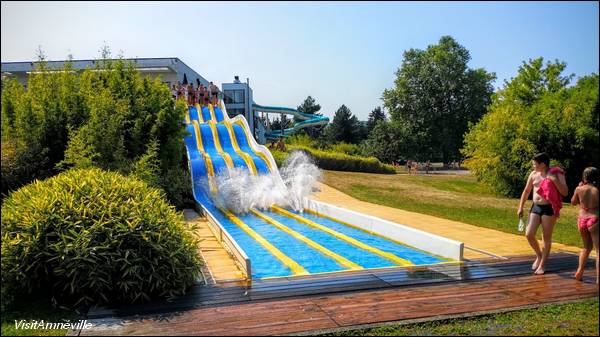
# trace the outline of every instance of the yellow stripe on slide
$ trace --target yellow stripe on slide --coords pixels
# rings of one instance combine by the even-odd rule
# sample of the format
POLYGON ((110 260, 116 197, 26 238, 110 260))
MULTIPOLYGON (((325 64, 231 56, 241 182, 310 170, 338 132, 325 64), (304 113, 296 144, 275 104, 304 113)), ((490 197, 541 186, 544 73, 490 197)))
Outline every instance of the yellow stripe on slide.
POLYGON ((244 126, 243 122, 237 120, 236 124, 238 124, 243 130, 247 138, 247 141, 249 146, 253 153, 263 159, 267 166, 270 172, 274 172, 270 162, 264 153, 258 151, 254 148, 250 139, 251 136, 249 132, 244 126))
POLYGON ((229 211, 224 209, 220 208, 221 212, 223 212, 228 218, 256 241, 260 244, 284 264, 292 270, 295 275, 307 275, 309 274, 302 266, 286 255, 259 234, 257 233, 240 219, 229 211))
POLYGON ((323 214, 317 212, 313 210, 306 208, 305 207, 304 212, 310 213, 317 216, 329 219, 347 226, 361 231, 369 234, 375 236, 383 238, 387 240, 395 243, 402 246, 407 246, 413 249, 417 249, 418 251, 418 248, 414 248, 409 246, 405 243, 399 241, 385 236, 359 227, 357 226, 333 217, 323 214))
POLYGON ((190 124, 190 119, 189 110, 189 106, 187 110, 186 109, 185 118, 186 124, 190 124))
POLYGON ((205 149, 204 149, 200 131, 200 127, 197 121, 196 120, 192 120, 192 123, 194 127, 196 135, 197 145, 198 149, 201 153, 205 153, 205 149))
POLYGON ((363 249, 387 259, 401 266, 410 266, 414 265, 412 262, 398 257, 393 254, 384 251, 361 242, 344 234, 340 233, 320 224, 288 211, 278 206, 273 206, 272 209, 276 212, 294 219, 300 222, 320 230, 349 243, 359 248, 363 249))
POLYGON ((215 181, 214 180, 214 167, 212 161, 210 157, 204 150, 204 149, 200 132, 200 128, 198 123, 196 120, 192 120, 192 125, 193 125, 196 137, 198 150, 203 157, 205 161, 205 165, 208 177, 209 186, 211 193, 216 193, 217 190, 215 181))
POLYGON ((315 249, 321 253, 334 259, 337 263, 350 269, 355 270, 364 269, 361 266, 349 260, 326 248, 321 245, 297 232, 282 224, 276 220, 255 209, 249 210, 255 215, 260 218, 297 239, 305 243, 309 246, 315 249))
POLYGON ((202 113, 202 109, 200 105, 201 104, 196 103, 195 106, 198 113, 198 115, 200 123, 204 123, 204 119, 202 113))
POLYGON ((226 126, 235 152, 244 160, 252 175, 256 176, 258 173, 254 162, 250 156, 250 155, 242 151, 239 146, 230 122, 224 119, 223 124, 226 126))
POLYGON ((224 152, 222 148, 219 140, 218 133, 216 128, 216 124, 209 121, 209 123, 208 124, 212 132, 213 137, 215 146, 218 153, 218 154, 222 156, 225 161, 227 165, 229 170, 231 170, 235 167, 232 160, 228 153, 224 152))
POLYGON ((215 123, 217 122, 216 117, 216 115, 214 111, 213 105, 209 103, 208 107, 211 115, 211 120, 215 122, 215 123))

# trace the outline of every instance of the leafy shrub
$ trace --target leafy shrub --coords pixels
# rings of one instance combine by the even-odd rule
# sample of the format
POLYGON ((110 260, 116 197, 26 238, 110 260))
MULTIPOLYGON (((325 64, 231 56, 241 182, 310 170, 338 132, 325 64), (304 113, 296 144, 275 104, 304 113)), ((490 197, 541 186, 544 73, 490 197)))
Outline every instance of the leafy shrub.
POLYGON ((530 160, 536 152, 547 152, 551 158, 555 159, 554 163, 562 165, 567 170, 567 181, 570 191, 574 190, 581 178, 581 173, 586 166, 599 166, 600 156, 597 150, 600 145, 598 118, 598 75, 594 74, 580 78, 575 86, 567 87, 571 77, 561 75, 567 65, 558 61, 544 65, 542 57, 525 63, 520 67, 518 75, 504 86, 494 97, 488 112, 477 124, 472 126, 465 137, 465 145, 462 151, 466 158, 465 165, 474 172, 478 179, 493 187, 497 192, 510 196, 518 196, 521 192, 531 168, 530 160))
POLYGON ((357 144, 352 144, 343 142, 339 142, 339 143, 334 144, 330 147, 332 152, 341 153, 353 156, 358 156, 362 155, 361 147, 357 144))
POLYGON ((317 166, 321 169, 343 171, 361 172, 374 173, 395 173, 394 167, 381 163, 377 158, 371 157, 352 156, 345 154, 318 150, 307 147, 297 146, 289 146, 287 150, 300 150, 305 152, 314 159, 317 166))
POLYGON ((24 292, 51 292, 59 302, 76 305, 88 305, 92 303, 139 302, 157 296, 182 294, 198 278, 201 262, 197 254, 197 238, 194 233, 195 228, 183 222, 181 216, 167 203, 161 190, 150 187, 140 180, 93 168, 89 169, 73 169, 43 181, 38 180, 10 194, 3 203, 1 212, 2 244, 1 260, 3 308, 11 302, 12 297, 24 292))
MULTIPOLYGON (((166 175, 181 166, 184 155, 183 137, 185 130, 181 122, 187 108, 184 102, 175 103, 168 87, 157 78, 142 77, 131 62, 119 60, 97 60, 93 69, 87 69, 81 72, 72 71, 72 64, 68 61, 60 72, 48 71, 46 62, 36 62, 36 71, 28 77, 27 91, 16 79, 7 79, 2 85, 2 141, 10 140, 15 149, 15 166, 13 172, 15 183, 9 186, 11 191, 36 179, 42 179, 69 168, 85 168, 93 166, 126 174, 137 169, 133 165, 150 150, 148 146, 154 139, 157 143, 156 157, 160 164, 156 173, 156 186, 163 187, 172 178, 166 175)), ((182 206, 171 199, 172 193, 167 193, 171 201, 178 207, 182 206)), ((181 201, 186 196, 178 195, 172 197, 181 201)))
POLYGON ((286 139, 286 144, 290 145, 294 145, 310 147, 315 147, 316 143, 314 139, 308 135, 304 133, 298 133, 291 136, 286 139))

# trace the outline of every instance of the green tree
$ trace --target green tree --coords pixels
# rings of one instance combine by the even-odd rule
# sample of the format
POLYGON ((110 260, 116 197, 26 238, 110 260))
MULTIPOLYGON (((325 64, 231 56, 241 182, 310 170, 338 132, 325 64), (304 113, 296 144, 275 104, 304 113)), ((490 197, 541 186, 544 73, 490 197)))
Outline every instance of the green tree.
MULTIPOLYGON (((100 51, 102 59, 96 61, 93 68, 78 72, 73 70, 71 62, 66 62, 62 69, 49 69, 43 52, 39 52, 36 70, 29 76, 27 90, 16 81, 8 79, 2 89, 2 145, 15 150, 10 159, 14 169, 3 171, 12 174, 2 181, 11 181, 11 190, 36 179, 43 179, 67 168, 94 166, 127 174, 134 170, 136 161, 149 151, 151 140, 157 141, 156 155, 160 163, 159 181, 156 186, 163 187, 171 201, 188 199, 184 196, 175 196, 176 193, 188 193, 184 185, 190 181, 182 178, 185 154, 183 143, 185 129, 182 123, 187 107, 182 101, 175 103, 168 88, 157 78, 142 78, 132 63, 122 59, 110 60, 110 49, 105 45, 100 51), (177 178, 168 176, 177 173, 177 178)), ((3 185, 2 193, 6 193, 8 187, 3 185)))
MULTIPOLYGON (((314 98, 309 95, 303 102, 302 104, 297 107, 297 111, 307 114, 313 114, 318 116, 322 116, 320 112, 321 106, 317 104, 314 98)), ((303 129, 304 132, 312 138, 318 138, 321 134, 325 126, 311 126, 303 129)))
POLYGON ((575 86, 567 87, 573 75, 562 75, 567 64, 557 61, 544 63, 542 57, 522 63, 516 77, 504 83, 504 87, 495 94, 488 113, 476 124, 472 126, 465 138, 465 145, 461 152, 466 156, 465 165, 475 173, 479 180, 488 184, 500 193, 511 196, 518 196, 522 190, 527 176, 531 169, 530 160, 535 153, 546 152, 555 160, 552 164, 561 164, 567 171, 567 181, 571 192, 580 180, 583 169, 587 166, 599 166, 599 156, 596 150, 600 144, 598 121, 598 74, 593 74, 579 79, 575 86))
POLYGON ((366 141, 362 143, 363 153, 368 156, 373 156, 385 163, 397 162, 412 158, 413 153, 411 148, 415 145, 411 143, 412 139, 408 135, 408 128, 395 122, 390 122, 383 120, 379 120, 374 127, 366 141))
POLYGON ((367 135, 371 133, 375 126, 379 121, 384 121, 388 120, 384 112, 380 106, 379 106, 372 110, 373 111, 369 114, 369 118, 368 118, 366 127, 367 131, 367 135))
POLYGON ((467 49, 459 44, 451 36, 443 36, 436 45, 429 45, 426 50, 412 49, 405 52, 401 67, 396 73, 395 86, 383 92, 384 105, 390 113, 392 120, 408 127, 409 134, 419 135, 416 152, 430 152, 432 160, 441 160, 446 163, 460 158, 460 149, 463 143, 463 136, 469 124, 477 121, 485 112, 490 102, 493 91, 492 82, 495 78, 495 73, 489 73, 483 69, 470 69, 467 64, 471 58, 467 49))
POLYGON ((358 143, 360 141, 361 129, 360 131, 361 126, 356 116, 352 114, 351 110, 344 105, 342 105, 335 113, 333 120, 326 130, 328 139, 332 142, 344 142, 354 144, 358 143))

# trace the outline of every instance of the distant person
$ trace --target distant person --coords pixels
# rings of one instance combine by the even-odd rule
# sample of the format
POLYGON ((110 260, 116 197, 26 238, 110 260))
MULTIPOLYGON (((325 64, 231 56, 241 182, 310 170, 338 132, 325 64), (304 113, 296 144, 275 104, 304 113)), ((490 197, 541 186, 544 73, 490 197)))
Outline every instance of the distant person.
POLYGON ((198 100, 199 104, 205 104, 205 100, 204 100, 207 94, 207 90, 205 86, 201 83, 198 89, 198 100))
POLYGON ((412 164, 412 169, 415 174, 419 173, 418 172, 418 163, 417 161, 413 161, 412 164))
POLYGON ((181 89, 182 87, 182 99, 186 101, 187 104, 188 94, 188 85, 186 84, 182 84, 181 89))
POLYGON ((211 97, 211 101, 213 105, 217 105, 218 101, 218 97, 219 89, 213 82, 210 82, 209 87, 209 89, 211 97))
POLYGON ((517 213, 520 219, 523 215, 523 208, 526 201, 533 190, 533 203, 529 213, 529 217, 526 232, 526 236, 529 243, 536 255, 536 258, 532 265, 532 269, 536 275, 540 275, 544 274, 552 243, 552 237, 554 226, 559 216, 551 204, 556 203, 556 197, 560 203, 562 198, 568 194, 568 189, 564 174, 556 173, 551 172, 549 167, 550 157, 545 153, 538 153, 533 157, 532 162, 533 170, 528 177, 526 185, 521 196, 517 213), (540 222, 543 230, 542 240, 543 242, 543 249, 540 248, 536 235, 540 222), (544 191, 548 193, 539 193, 544 191))
POLYGON ((411 173, 412 165, 412 160, 407 160, 406 163, 406 171, 409 175, 411 173))
POLYGON ((188 92, 187 101, 189 106, 193 106, 195 103, 195 91, 193 83, 190 83, 187 87, 187 94, 188 92))
POLYGON ((284 138, 282 137, 280 137, 278 142, 277 143, 277 150, 280 151, 285 152, 285 145, 284 138))
POLYGON ((599 170, 594 167, 588 167, 583 172, 582 181, 575 190, 570 204, 576 205, 579 204, 578 226, 583 242, 583 250, 580 252, 578 268, 574 276, 578 280, 582 282, 585 265, 593 247, 596 252, 596 284, 599 284, 599 250, 598 246, 599 236, 598 224, 599 212, 599 170))
POLYGON ((427 160, 425 166, 426 174, 429 174, 430 167, 431 163, 430 165, 430 160, 427 160))
POLYGON ((184 99, 185 95, 184 94, 184 90, 182 84, 178 81, 176 88, 177 88, 177 99, 184 99))
POLYGON ((234 76, 234 82, 232 83, 236 83, 238 84, 242 82, 239 80, 239 76, 235 75, 237 76, 234 76))

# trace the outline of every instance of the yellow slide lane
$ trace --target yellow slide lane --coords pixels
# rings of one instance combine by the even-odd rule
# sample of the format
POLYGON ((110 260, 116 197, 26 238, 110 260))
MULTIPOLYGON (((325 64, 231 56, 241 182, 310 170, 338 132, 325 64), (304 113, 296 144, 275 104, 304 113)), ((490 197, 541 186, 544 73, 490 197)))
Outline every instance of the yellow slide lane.
POLYGON ((208 124, 212 132, 213 137, 215 146, 218 153, 218 154, 222 156, 225 161, 227 166, 229 170, 231 170, 235 167, 232 160, 228 153, 224 152, 221 146, 216 127, 216 123, 212 122, 210 120, 208 124))
POLYGON ((320 224, 288 211, 278 206, 273 206, 272 209, 276 212, 294 219, 300 222, 327 233, 337 238, 347 242, 359 248, 363 249, 387 259, 401 266, 411 266, 415 264, 407 260, 400 258, 393 254, 381 250, 366 244, 344 234, 340 233, 320 224))
POLYGON ((290 268, 295 275, 307 275, 309 274, 302 266, 286 255, 268 241, 266 239, 256 232, 235 215, 229 211, 224 209, 220 208, 221 212, 223 212, 228 218, 256 241, 260 244, 284 264, 290 268))
POLYGON ((315 249, 321 253, 334 259, 337 263, 350 269, 355 270, 364 269, 361 266, 349 260, 326 248, 314 241, 293 230, 261 212, 257 211, 256 209, 252 209, 251 212, 263 220, 271 224, 277 228, 283 231, 297 239, 305 243, 309 246, 315 249))
POLYGON ((232 127, 230 122, 224 119, 223 123, 227 128, 234 150, 244 161, 252 174, 252 175, 256 176, 258 173, 255 164, 250 155, 242 151, 239 146, 232 127))
POLYGON ((263 159, 267 166, 270 172, 274 172, 270 162, 265 154, 259 151, 254 148, 250 139, 251 136, 249 132, 244 126, 243 122, 239 121, 235 123, 242 127, 243 130, 247 138, 247 141, 249 146, 255 155, 259 156, 262 160, 263 159))

